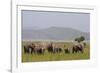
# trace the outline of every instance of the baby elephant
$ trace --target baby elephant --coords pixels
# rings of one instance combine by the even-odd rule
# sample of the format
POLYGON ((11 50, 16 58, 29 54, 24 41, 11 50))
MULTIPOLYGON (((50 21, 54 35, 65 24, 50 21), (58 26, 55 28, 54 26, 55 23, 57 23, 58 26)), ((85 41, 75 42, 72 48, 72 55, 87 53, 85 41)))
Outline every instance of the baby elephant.
POLYGON ((65 54, 66 54, 70 53, 69 48, 65 49, 64 50, 65 54))

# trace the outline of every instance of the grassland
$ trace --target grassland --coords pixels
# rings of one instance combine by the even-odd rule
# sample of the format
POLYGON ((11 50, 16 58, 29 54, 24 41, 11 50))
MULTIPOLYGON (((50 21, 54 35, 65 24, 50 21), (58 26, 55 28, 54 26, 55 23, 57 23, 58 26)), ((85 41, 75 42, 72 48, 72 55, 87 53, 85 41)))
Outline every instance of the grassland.
MULTIPOLYGON (((65 61, 70 60, 85 60, 90 58, 90 45, 91 44, 87 43, 84 49, 84 53, 74 53, 74 54, 71 52, 73 44, 72 42, 56 42, 57 45, 58 43, 60 47, 64 49, 67 48, 71 49, 70 50, 70 53, 66 54, 64 52, 58 53, 48 53, 47 51, 43 54, 40 55, 36 54, 32 53, 34 54, 25 54, 24 52, 23 45, 26 45, 32 43, 40 43, 40 41, 35 42, 37 41, 23 41, 22 44, 22 61, 23 63, 28 62, 33 62, 46 61, 56 61, 67 60, 65 61)), ((47 41, 46 43, 48 43, 47 41)))

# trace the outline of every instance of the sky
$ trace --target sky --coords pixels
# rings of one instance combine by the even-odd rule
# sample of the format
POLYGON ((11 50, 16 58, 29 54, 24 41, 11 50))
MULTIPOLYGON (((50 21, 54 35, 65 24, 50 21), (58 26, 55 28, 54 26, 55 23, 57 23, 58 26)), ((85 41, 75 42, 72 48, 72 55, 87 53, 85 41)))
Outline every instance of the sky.
POLYGON ((83 13, 69 12, 55 12, 51 11, 53 12, 47 11, 40 11, 26 10, 22 10, 21 14, 22 16, 22 29, 42 29, 52 27, 63 27, 76 29, 84 32, 89 32, 90 30, 90 14, 88 13, 83 13))

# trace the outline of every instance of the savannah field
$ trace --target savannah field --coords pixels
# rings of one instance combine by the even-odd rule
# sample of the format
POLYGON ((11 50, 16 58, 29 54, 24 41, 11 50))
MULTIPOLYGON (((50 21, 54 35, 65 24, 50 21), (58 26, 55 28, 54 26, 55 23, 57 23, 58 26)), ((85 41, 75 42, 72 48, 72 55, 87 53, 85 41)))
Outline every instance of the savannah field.
POLYGON ((90 44, 91 43, 87 42, 85 47, 84 48, 84 53, 79 52, 77 53, 72 53, 73 42, 54 42, 57 46, 58 44, 60 48, 61 47, 64 51, 64 49, 69 48, 70 53, 66 53, 63 51, 59 53, 50 53, 47 51, 44 52, 44 54, 36 54, 34 53, 30 54, 24 53, 24 47, 23 46, 26 45, 33 43, 38 44, 39 43, 43 43, 41 42, 46 43, 48 43, 48 41, 22 41, 22 60, 23 63, 30 62, 38 62, 42 61, 40 62, 49 61, 58 61, 67 60, 65 61, 70 60, 85 60, 90 59, 90 44))

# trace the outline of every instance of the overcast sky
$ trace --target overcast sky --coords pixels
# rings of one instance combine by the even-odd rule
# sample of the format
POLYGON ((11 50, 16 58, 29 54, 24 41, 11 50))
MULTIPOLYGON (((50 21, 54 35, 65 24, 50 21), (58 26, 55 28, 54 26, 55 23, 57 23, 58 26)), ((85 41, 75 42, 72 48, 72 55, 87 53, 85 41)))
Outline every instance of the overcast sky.
POLYGON ((22 28, 25 29, 32 29, 30 28, 36 29, 40 28, 44 29, 42 28, 57 27, 64 27, 76 29, 84 32, 89 32, 90 28, 90 14, 88 13, 77 13, 73 12, 75 13, 69 12, 64 12, 66 13, 62 12, 48 12, 44 11, 46 12, 42 11, 38 11, 26 10, 22 10, 22 28))

